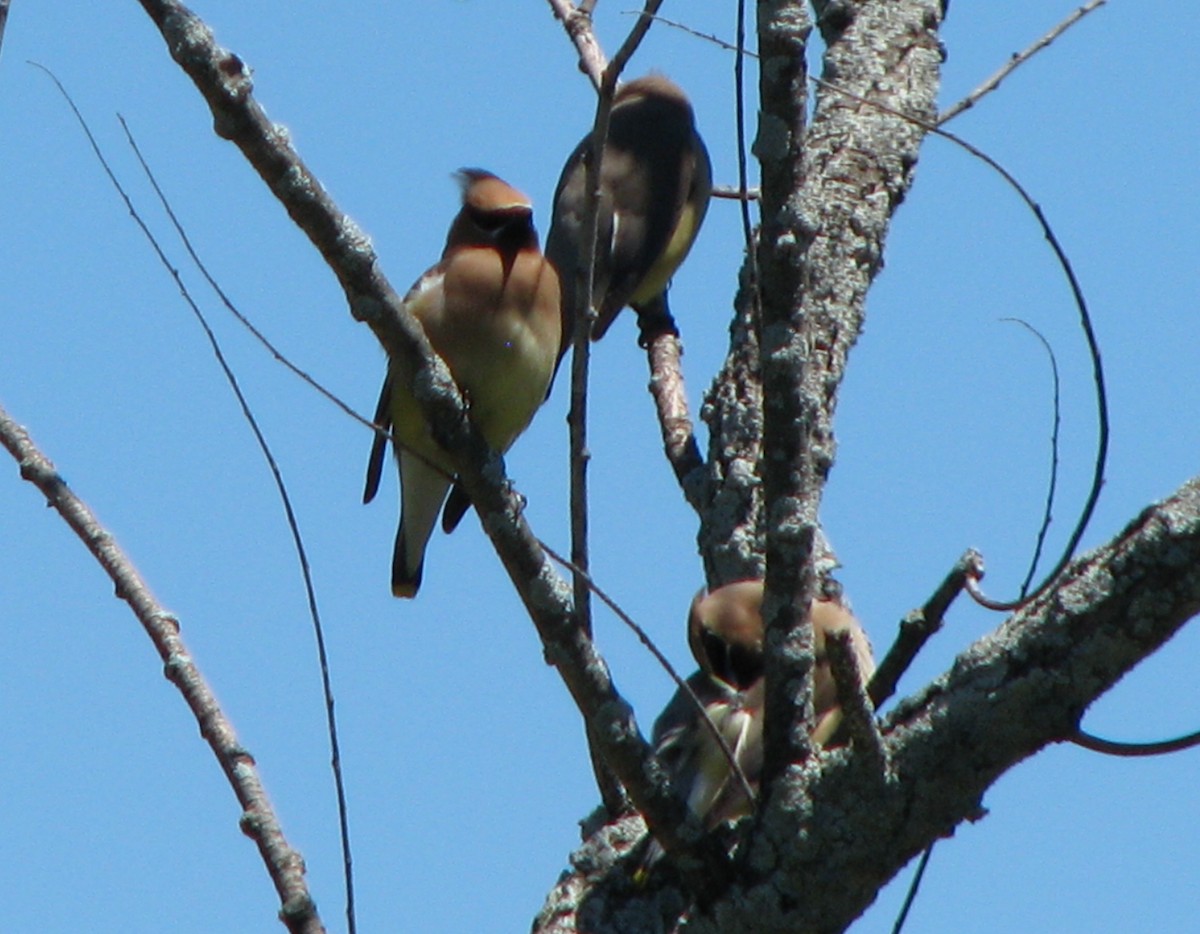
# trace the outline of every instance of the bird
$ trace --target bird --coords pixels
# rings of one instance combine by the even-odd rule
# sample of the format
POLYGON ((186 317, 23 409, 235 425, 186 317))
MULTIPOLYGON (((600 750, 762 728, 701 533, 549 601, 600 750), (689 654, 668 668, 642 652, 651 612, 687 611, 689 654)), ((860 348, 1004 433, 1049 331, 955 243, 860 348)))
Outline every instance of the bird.
MULTIPOLYGON (((758 793, 763 761, 764 660, 763 655, 764 626, 761 611, 764 589, 763 580, 744 580, 724 585, 710 592, 702 589, 692 601, 688 621, 688 643, 700 669, 686 680, 733 755, 752 793, 758 793)), ((654 724, 651 741, 678 794, 709 829, 751 813, 755 804, 734 774, 725 755, 690 698, 679 689, 654 724)), ((813 694, 815 720, 812 732, 813 743, 822 747, 834 739, 842 717, 824 644, 829 633, 848 629, 864 686, 876 669, 869 643, 859 621, 844 606, 833 600, 815 600, 811 605, 815 660, 813 694)), ((644 868, 661 854, 661 849, 652 842, 644 868)))
MULTIPOLYGON (((602 339, 621 309, 629 304, 638 313, 643 345, 657 332, 677 333, 664 300, 669 281, 691 248, 706 213, 712 189, 711 162, 695 124, 692 106, 682 88, 661 74, 651 74, 622 84, 615 93, 601 167, 593 304, 597 311, 591 339, 602 339)), ((562 285, 562 338, 559 361, 571 342, 577 316, 586 310, 576 307, 577 279, 586 273, 589 258, 583 255, 587 157, 592 141, 588 133, 567 160, 555 192, 551 226, 546 239, 546 255, 558 271, 562 285)))
MULTIPOLYGON (((462 188, 462 206, 450 227, 440 261, 419 277, 402 302, 421 325, 432 347, 445 362, 466 403, 472 421, 492 449, 503 455, 527 426, 547 394, 562 336, 559 277, 540 251, 529 197, 490 172, 468 167, 455 174, 462 188)), ((374 418, 376 425, 392 434, 401 484, 401 515, 393 553, 391 588, 395 597, 414 598, 421 584, 426 547, 438 514, 455 478, 450 457, 435 441, 410 388, 412 376, 404 362, 390 358, 374 418)), ((378 492, 388 437, 377 433, 370 453, 363 502, 368 504, 378 492)), ((469 497, 458 487, 442 523, 450 531, 469 505, 469 497)))

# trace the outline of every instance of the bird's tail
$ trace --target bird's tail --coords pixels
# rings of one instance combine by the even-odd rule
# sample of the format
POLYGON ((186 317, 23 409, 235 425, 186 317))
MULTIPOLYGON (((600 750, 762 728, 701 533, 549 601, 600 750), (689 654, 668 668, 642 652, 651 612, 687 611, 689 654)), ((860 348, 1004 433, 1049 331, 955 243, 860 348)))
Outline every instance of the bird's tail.
POLYGON ((401 519, 396 538, 392 566, 392 590, 394 597, 411 598, 415 596, 421 584, 426 546, 451 482, 446 475, 415 456, 402 452, 400 459, 402 494, 401 519))

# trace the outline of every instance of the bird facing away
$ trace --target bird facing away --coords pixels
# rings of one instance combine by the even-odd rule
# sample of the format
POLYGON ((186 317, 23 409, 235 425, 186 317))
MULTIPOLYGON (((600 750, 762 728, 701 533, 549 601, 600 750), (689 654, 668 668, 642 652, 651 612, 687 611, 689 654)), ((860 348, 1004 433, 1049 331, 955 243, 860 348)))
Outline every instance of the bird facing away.
MULTIPOLYGON (((404 306, 420 323, 433 349, 442 357, 468 405, 471 420, 493 450, 504 454, 528 424, 547 394, 561 338, 559 278, 539 250, 529 198, 494 175, 479 169, 462 169, 457 176, 462 186, 462 208, 451 225, 440 262, 423 274, 404 297, 404 306)), ((410 388, 413 374, 400 360, 389 362, 374 421, 393 434, 402 491, 401 517, 393 552, 392 591, 396 597, 414 597, 420 586, 427 541, 455 474, 448 455, 435 442, 410 388)), ((378 434, 371 449, 363 500, 370 503, 378 489, 388 439, 378 434)), ((469 502, 461 493, 458 515, 445 523, 451 530, 469 502)))
MULTIPOLYGON (((711 592, 700 591, 692 602, 688 624, 689 645, 701 669, 687 680, 729 747, 753 791, 757 792, 763 764, 762 734, 764 694, 763 665, 764 626, 761 614, 764 586, 760 579, 728 584, 711 592)), ((688 698, 678 691, 653 726, 653 745, 669 771, 674 787, 709 828, 749 813, 754 806, 733 774, 725 756, 688 698)), ((834 735, 841 721, 834 682, 825 649, 826 634, 848 628, 863 683, 869 681, 875 667, 869 642, 857 619, 837 602, 817 600, 811 606, 815 659, 813 697, 815 720, 812 736, 815 745, 825 745, 834 735)))
MULTIPOLYGON (((691 104, 682 89, 662 75, 649 75, 626 83, 616 91, 602 159, 593 299, 597 314, 591 337, 599 341, 622 308, 629 304, 638 312, 643 341, 664 330, 676 333, 664 300, 668 282, 691 248, 706 212, 712 188, 711 166, 707 150, 696 129, 691 104)), ((587 309, 576 307, 577 281, 586 274, 589 257, 583 255, 586 188, 586 155, 591 149, 591 134, 580 142, 565 165, 556 190, 552 221, 546 244, 546 254, 559 272, 563 295, 563 326, 560 359, 571 341, 576 319, 587 309)))

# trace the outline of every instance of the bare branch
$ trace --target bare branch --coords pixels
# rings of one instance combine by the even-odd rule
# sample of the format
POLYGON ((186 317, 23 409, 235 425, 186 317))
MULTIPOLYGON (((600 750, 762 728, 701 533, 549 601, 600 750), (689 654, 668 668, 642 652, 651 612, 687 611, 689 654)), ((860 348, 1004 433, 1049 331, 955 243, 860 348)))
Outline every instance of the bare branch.
POLYGON ((199 724, 201 734, 214 753, 243 810, 239 826, 256 844, 281 901, 280 918, 293 934, 316 934, 325 930, 305 882, 303 857, 288 844, 259 777, 253 756, 242 745, 234 729, 193 660, 181 636, 178 619, 159 603, 113 536, 74 493, 22 428, 0 407, 0 441, 18 463, 22 478, 37 486, 97 560, 114 583, 116 596, 127 602, 154 645, 163 662, 165 676, 178 688, 199 724))
POLYGON ((604 80, 611 87, 615 87, 615 82, 647 33, 663 0, 646 0, 644 7, 637 21, 605 70, 604 80))
POLYGON ((649 389, 654 399, 666 456, 689 504, 699 512, 708 501, 707 479, 689 411, 687 397, 680 364, 682 349, 679 338, 672 333, 660 332, 646 346, 650 373, 649 389))
POLYGON ((983 576, 983 559, 975 550, 969 550, 959 560, 932 596, 922 607, 912 611, 900 622, 897 639, 878 667, 868 687, 869 696, 877 709, 893 694, 899 681, 928 639, 941 628, 945 613, 958 594, 966 587, 969 579, 983 576))
POLYGON ((758 188, 751 188, 747 189, 733 186, 715 186, 711 193, 711 197, 731 200, 748 201, 752 201, 757 200, 760 196, 760 192, 758 188))
POLYGON ((863 682, 852 640, 851 630, 827 632, 825 645, 836 689, 841 722, 838 728, 844 730, 854 746, 857 761, 864 763, 882 780, 886 760, 880 731, 874 717, 874 710, 863 682))
POLYGON ((939 114, 935 122, 940 126, 972 107, 982 98, 999 87, 1003 80, 1009 76, 1014 70, 1032 57, 1038 52, 1047 47, 1064 32, 1089 13, 1105 4, 1108 0, 1089 0, 1085 4, 1077 9, 1042 37, 1020 53, 1015 53, 1006 64, 962 100, 939 114))
POLYGON ((556 18, 560 20, 579 54, 579 69, 590 78, 595 89, 599 90, 605 68, 607 63, 594 34, 591 15, 595 3, 584 0, 577 9, 569 0, 548 0, 556 18))

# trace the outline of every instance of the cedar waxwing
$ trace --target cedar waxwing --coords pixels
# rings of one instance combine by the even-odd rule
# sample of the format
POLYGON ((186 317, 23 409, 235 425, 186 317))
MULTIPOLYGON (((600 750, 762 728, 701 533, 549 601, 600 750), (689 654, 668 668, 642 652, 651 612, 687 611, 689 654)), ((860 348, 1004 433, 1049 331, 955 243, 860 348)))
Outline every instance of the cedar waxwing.
MULTIPOLYGON (((442 357, 468 405, 472 421, 495 452, 504 453, 527 426, 547 394, 561 337, 559 277, 540 253, 529 198, 494 175, 478 169, 462 169, 457 176, 462 185, 462 208, 451 225, 441 260, 415 283, 403 300, 406 308, 420 322, 433 349, 442 357)), ((374 420, 395 438, 402 491, 401 519, 395 542, 391 589, 396 597, 414 597, 420 587, 426 544, 453 478, 453 464, 434 440, 409 387, 412 375, 398 361, 390 361, 374 420)), ((387 439, 377 435, 370 456, 363 500, 368 503, 378 490, 387 439)), ((459 493, 459 511, 451 528, 470 501, 459 493)))
MULTIPOLYGON (((729 748, 752 789, 757 792, 763 763, 762 734, 764 694, 763 665, 764 624, 760 613, 765 586, 761 580, 747 580, 726 585, 712 592, 700 591, 692 602, 688 624, 688 642, 701 669, 687 680, 729 748)), ((753 807, 729 766, 728 761, 688 697, 678 690, 654 725, 652 741, 676 789, 708 828, 750 813, 753 807)), ((815 660, 813 701, 816 720, 812 735, 815 745, 825 745, 834 735, 841 721, 834 684, 825 650, 826 634, 849 628, 862 680, 867 684, 875 668, 870 645, 858 621, 840 603, 818 600, 812 606, 815 660)), ((642 867, 647 868, 662 851, 653 842, 642 867)))
MULTIPOLYGON (((695 126, 692 108, 683 90, 662 75, 650 75, 625 83, 616 91, 602 160, 593 299, 598 315, 592 331, 593 340, 601 339, 623 306, 630 305, 638 312, 644 337, 656 327, 673 329, 664 300, 669 280, 688 253, 705 215, 712 187, 710 159, 695 126)), ((559 272, 563 294, 562 309, 563 321, 561 357, 571 342, 576 316, 584 310, 575 308, 577 277, 586 272, 588 258, 582 255, 586 178, 585 157, 591 146, 591 134, 583 139, 567 161, 556 189, 552 223, 546 241, 546 254, 559 272)))

